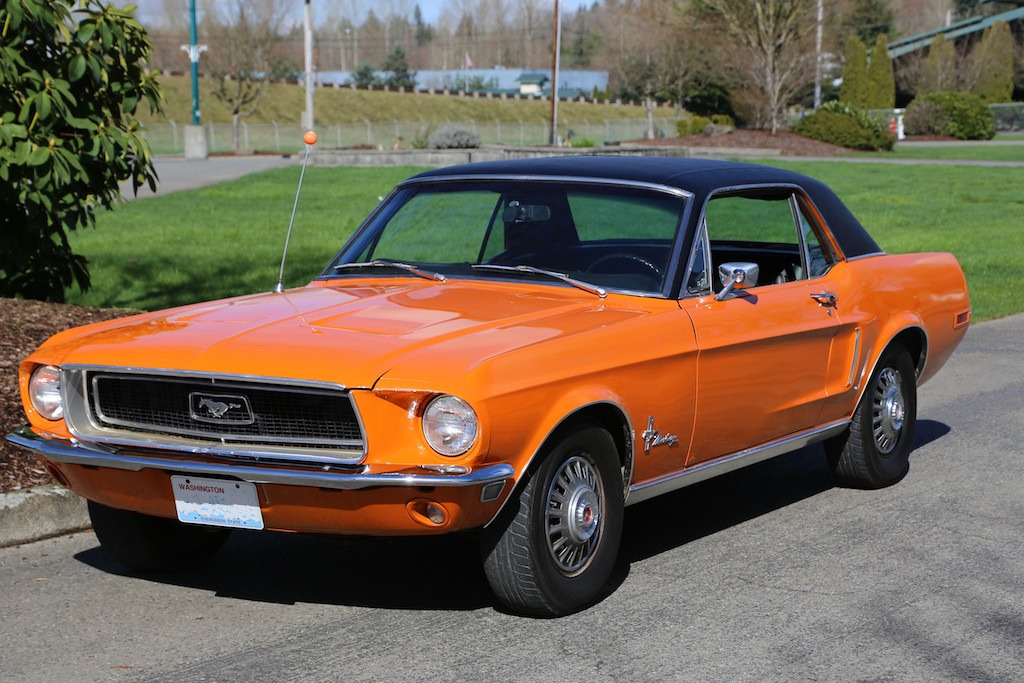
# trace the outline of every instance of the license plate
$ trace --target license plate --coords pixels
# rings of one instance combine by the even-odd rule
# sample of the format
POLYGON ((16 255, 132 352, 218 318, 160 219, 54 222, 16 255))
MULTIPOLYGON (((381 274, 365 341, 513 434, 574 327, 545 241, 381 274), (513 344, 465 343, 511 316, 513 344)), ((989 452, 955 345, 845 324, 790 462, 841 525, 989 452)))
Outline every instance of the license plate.
POLYGON ((264 529, 264 524, 255 485, 248 482, 180 476, 172 476, 171 479, 178 517, 181 522, 215 526, 252 529, 264 529))

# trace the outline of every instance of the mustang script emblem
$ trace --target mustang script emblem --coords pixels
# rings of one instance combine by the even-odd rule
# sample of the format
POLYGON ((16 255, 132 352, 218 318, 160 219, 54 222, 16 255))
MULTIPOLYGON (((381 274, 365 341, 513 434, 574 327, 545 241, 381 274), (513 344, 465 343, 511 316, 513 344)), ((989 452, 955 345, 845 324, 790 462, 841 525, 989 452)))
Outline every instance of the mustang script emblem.
POLYGON ((221 395, 192 392, 189 396, 189 405, 190 417, 195 421, 216 424, 248 425, 254 423, 254 417, 247 398, 241 395, 221 395))
POLYGON ((644 439, 644 453, 649 453, 651 448, 655 446, 666 445, 673 447, 678 445, 678 436, 667 433, 662 435, 654 427, 654 417, 650 416, 648 422, 647 428, 641 435, 644 439))

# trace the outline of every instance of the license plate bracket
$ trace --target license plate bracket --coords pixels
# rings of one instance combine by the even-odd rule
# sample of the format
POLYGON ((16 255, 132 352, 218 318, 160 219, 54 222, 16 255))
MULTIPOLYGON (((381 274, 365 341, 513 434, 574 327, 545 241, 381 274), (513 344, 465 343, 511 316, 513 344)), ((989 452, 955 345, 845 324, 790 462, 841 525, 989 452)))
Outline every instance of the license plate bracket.
POLYGON ((170 477, 178 519, 184 523, 234 528, 255 529, 264 529, 264 522, 255 485, 248 482, 177 475, 170 477))

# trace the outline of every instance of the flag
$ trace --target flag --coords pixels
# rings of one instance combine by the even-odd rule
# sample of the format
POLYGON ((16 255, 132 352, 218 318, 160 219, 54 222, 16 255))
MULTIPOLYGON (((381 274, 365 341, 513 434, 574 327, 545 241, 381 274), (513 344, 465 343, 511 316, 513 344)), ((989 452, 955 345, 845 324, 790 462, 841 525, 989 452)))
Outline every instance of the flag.
POLYGON ((465 66, 468 70, 468 68, 473 68, 473 62, 468 52, 468 50, 465 54, 465 66))

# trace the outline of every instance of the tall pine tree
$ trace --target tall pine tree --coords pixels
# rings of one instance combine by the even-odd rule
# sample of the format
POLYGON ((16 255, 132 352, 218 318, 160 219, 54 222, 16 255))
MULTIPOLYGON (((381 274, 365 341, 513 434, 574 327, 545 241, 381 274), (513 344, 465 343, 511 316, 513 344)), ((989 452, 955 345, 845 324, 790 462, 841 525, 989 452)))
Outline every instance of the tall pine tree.
POLYGON ((840 101, 854 108, 863 109, 867 108, 870 95, 870 84, 868 78, 866 46, 857 35, 853 34, 847 39, 844 57, 843 81, 840 90, 840 101))
POLYGON ((1013 92, 1015 43, 1007 22, 1001 21, 986 29, 981 40, 972 53, 970 59, 970 68, 973 78, 972 91, 988 103, 1001 103, 1011 101, 1013 92))
POLYGON ((892 109, 895 104, 895 80, 892 60, 888 52, 887 37, 884 33, 878 35, 872 51, 868 72, 869 88, 867 109, 892 109))

